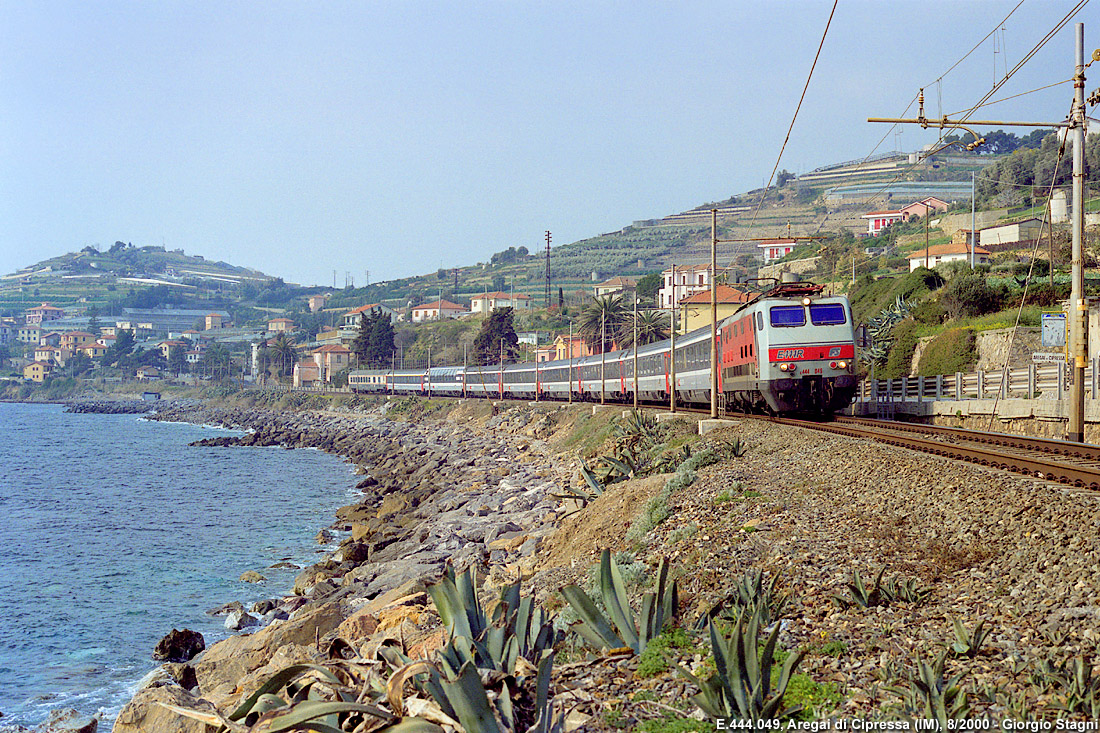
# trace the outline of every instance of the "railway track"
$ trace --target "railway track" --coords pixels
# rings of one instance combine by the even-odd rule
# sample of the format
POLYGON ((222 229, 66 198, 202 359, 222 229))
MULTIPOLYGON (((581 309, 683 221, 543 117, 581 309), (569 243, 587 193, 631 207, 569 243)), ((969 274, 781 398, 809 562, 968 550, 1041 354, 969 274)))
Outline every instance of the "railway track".
POLYGON ((766 418, 778 423, 867 439, 1021 474, 1040 479, 1092 490, 1100 490, 1100 446, 1022 436, 926 425, 844 417, 838 417, 830 423, 787 418, 766 418))

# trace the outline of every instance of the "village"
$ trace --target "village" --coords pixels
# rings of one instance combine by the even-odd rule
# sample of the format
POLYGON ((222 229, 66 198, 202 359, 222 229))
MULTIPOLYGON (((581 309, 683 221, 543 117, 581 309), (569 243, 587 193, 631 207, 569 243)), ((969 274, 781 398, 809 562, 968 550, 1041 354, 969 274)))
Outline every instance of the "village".
MULTIPOLYGON (((327 388, 346 385, 348 372, 363 365, 354 345, 364 318, 385 316, 394 327, 413 327, 454 319, 479 322, 498 309, 510 309, 518 318, 537 312, 553 314, 563 303, 539 303, 541 297, 513 290, 486 291, 457 303, 444 297, 404 307, 375 302, 344 310, 326 307, 333 293, 303 296, 303 311, 327 317, 327 324, 310 333, 292 318, 275 314, 264 322, 235 323, 228 308, 211 311, 170 307, 124 309, 120 318, 100 319, 94 309, 52 306, 48 301, 26 309, 21 315, 0 319, 0 345, 9 344, 19 350, 8 358, 13 377, 40 384, 55 376, 99 376, 108 380, 171 381, 188 385, 211 379, 234 379, 247 383, 278 383, 297 388, 327 388), (104 375, 96 372, 103 365, 125 366, 104 375)), ((1051 227, 1035 216, 973 229, 965 225, 977 219, 949 202, 930 194, 896 209, 870 211, 859 215, 867 230, 856 232, 861 254, 851 255, 852 266, 891 258, 897 267, 899 253, 883 243, 893 226, 922 222, 934 228, 938 244, 912 247, 904 256, 907 272, 963 261, 971 267, 988 267, 995 254, 1028 246, 1051 227)), ((617 275, 592 284, 587 296, 591 301, 613 300, 663 314, 663 338, 671 321, 680 335, 710 324, 710 288, 714 273, 709 264, 674 265, 641 278, 617 275)), ((794 257, 808 249, 799 239, 778 237, 755 242, 754 269, 721 265, 717 270, 718 318, 723 319, 752 298, 748 277, 779 279, 785 273, 813 276, 820 273, 821 256, 794 257)), ((609 342, 569 328, 517 330, 517 351, 508 355, 515 360, 543 362, 589 356, 609 342)), ((373 362, 373 367, 414 365, 390 338, 388 363, 373 362)), ((1050 207, 1050 219, 1055 225, 1068 220, 1065 198, 1056 196, 1050 207)), ((830 287, 846 288, 850 283, 841 279, 830 287)))

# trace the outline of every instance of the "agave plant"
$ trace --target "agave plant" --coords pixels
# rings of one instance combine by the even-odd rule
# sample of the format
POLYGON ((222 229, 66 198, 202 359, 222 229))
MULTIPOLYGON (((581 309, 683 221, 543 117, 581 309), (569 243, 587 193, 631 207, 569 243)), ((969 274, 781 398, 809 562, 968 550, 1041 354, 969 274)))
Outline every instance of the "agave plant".
POLYGON ((758 645, 759 625, 756 618, 744 615, 736 624, 728 638, 722 636, 713 621, 708 625, 716 672, 705 680, 701 680, 682 667, 678 667, 680 673, 702 690, 691 699, 710 718, 733 718, 750 721, 768 720, 791 715, 800 710, 800 706, 783 709, 783 699, 792 674, 806 653, 802 650, 789 655, 779 668, 775 682, 772 681, 775 653, 780 627, 777 622, 762 647, 758 645))
POLYGON ((1093 676, 1093 666, 1082 657, 1076 657, 1059 663, 1048 660, 1041 662, 1032 676, 1032 682, 1054 692, 1057 698, 1053 708, 1068 713, 1082 713, 1091 719, 1100 718, 1100 676, 1093 676))
POLYGON ((980 653, 981 646, 988 634, 984 627, 984 619, 978 622, 973 631, 968 631, 958 618, 953 618, 953 629, 956 640, 950 647, 952 653, 958 656, 964 656, 973 659, 980 653))
POLYGON ((505 586, 490 616, 479 598, 471 569, 457 576, 449 566, 441 581, 428 588, 449 636, 448 644, 439 652, 439 667, 429 667, 413 681, 429 693, 445 714, 459 721, 467 730, 512 732, 518 730, 530 730, 542 733, 559 730, 563 723, 562 717, 555 714, 548 694, 554 656, 553 647, 561 635, 554 630, 552 617, 529 597, 521 597, 521 582, 505 586))
POLYGON ((858 570, 853 570, 852 579, 847 585, 849 593, 847 598, 834 594, 834 598, 844 609, 853 604, 863 608, 867 608, 885 604, 889 602, 889 598, 883 593, 882 578, 886 568, 884 566, 876 576, 870 590, 865 586, 858 570))
POLYGON ((755 618, 761 626, 770 626, 772 622, 780 618, 790 600, 790 594, 777 591, 778 574, 772 575, 767 581, 761 569, 748 569, 734 582, 733 588, 727 595, 716 603, 696 621, 696 629, 701 630, 714 618, 721 617, 736 621, 746 614, 755 618))
MULTIPOLYGON (((313 730, 322 733, 348 733, 366 729, 391 733, 442 733, 444 729, 425 717, 401 717, 400 701, 396 713, 386 710, 375 704, 361 702, 364 698, 380 704, 385 690, 371 668, 334 661, 323 664, 295 664, 280 670, 227 716, 161 703, 165 707, 182 716, 202 722, 222 733, 278 733, 297 730, 313 730)), ((442 723, 448 719, 434 715, 442 723)))
POLYGON ((943 652, 931 666, 925 661, 918 661, 916 675, 908 678, 906 687, 892 687, 886 688, 901 699, 904 716, 926 720, 937 720, 939 730, 950 730, 948 721, 967 718, 971 711, 967 697, 967 693, 961 684, 962 674, 950 679, 945 676, 945 664, 948 652, 943 652))
POLYGON ((597 578, 600 596, 609 616, 602 614, 596 604, 579 586, 571 585, 561 589, 562 595, 581 619, 569 627, 594 647, 608 650, 628 648, 639 654, 643 651, 650 641, 661 633, 666 623, 674 620, 678 604, 677 587, 675 581, 668 583, 668 558, 662 558, 658 570, 656 591, 643 594, 641 613, 636 623, 620 570, 607 548, 601 552, 600 567, 597 578))

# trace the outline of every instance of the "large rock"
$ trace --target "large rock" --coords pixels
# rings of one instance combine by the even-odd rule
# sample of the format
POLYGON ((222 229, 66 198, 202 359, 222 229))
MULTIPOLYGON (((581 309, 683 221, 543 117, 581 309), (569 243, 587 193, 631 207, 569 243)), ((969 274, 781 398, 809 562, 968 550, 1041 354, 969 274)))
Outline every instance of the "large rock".
POLYGON ((281 647, 290 644, 311 647, 319 637, 323 637, 344 619, 338 604, 324 604, 314 608, 301 609, 288 621, 273 624, 249 635, 233 636, 210 647, 194 664, 200 688, 205 697, 210 697, 207 693, 229 682, 233 683, 267 664, 281 647))
POLYGON ((258 624, 257 618, 243 611, 234 611, 227 615, 224 625, 227 630, 239 631, 244 628, 254 626, 258 624))
POLYGON ((163 707, 160 703, 198 710, 202 712, 212 712, 213 708, 208 702, 200 700, 182 688, 170 685, 142 688, 120 712, 112 729, 112 733, 206 733, 207 729, 205 724, 178 714, 163 707))
POLYGON ((205 642, 202 634, 188 629, 179 630, 173 629, 156 645, 152 655, 154 659, 171 662, 187 662, 205 649, 205 642))

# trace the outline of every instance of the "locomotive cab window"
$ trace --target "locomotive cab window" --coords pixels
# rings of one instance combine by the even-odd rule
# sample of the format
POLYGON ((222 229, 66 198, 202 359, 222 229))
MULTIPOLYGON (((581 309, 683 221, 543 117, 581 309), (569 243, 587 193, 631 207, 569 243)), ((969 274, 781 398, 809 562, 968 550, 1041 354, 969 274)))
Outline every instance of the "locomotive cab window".
POLYGON ((844 324, 846 320, 845 307, 839 303, 833 304, 814 304, 810 305, 810 318, 813 325, 837 325, 844 324))
POLYGON ((774 306, 769 309, 770 324, 774 327, 792 327, 804 325, 806 321, 805 310, 803 306, 799 305, 793 306, 774 306))

